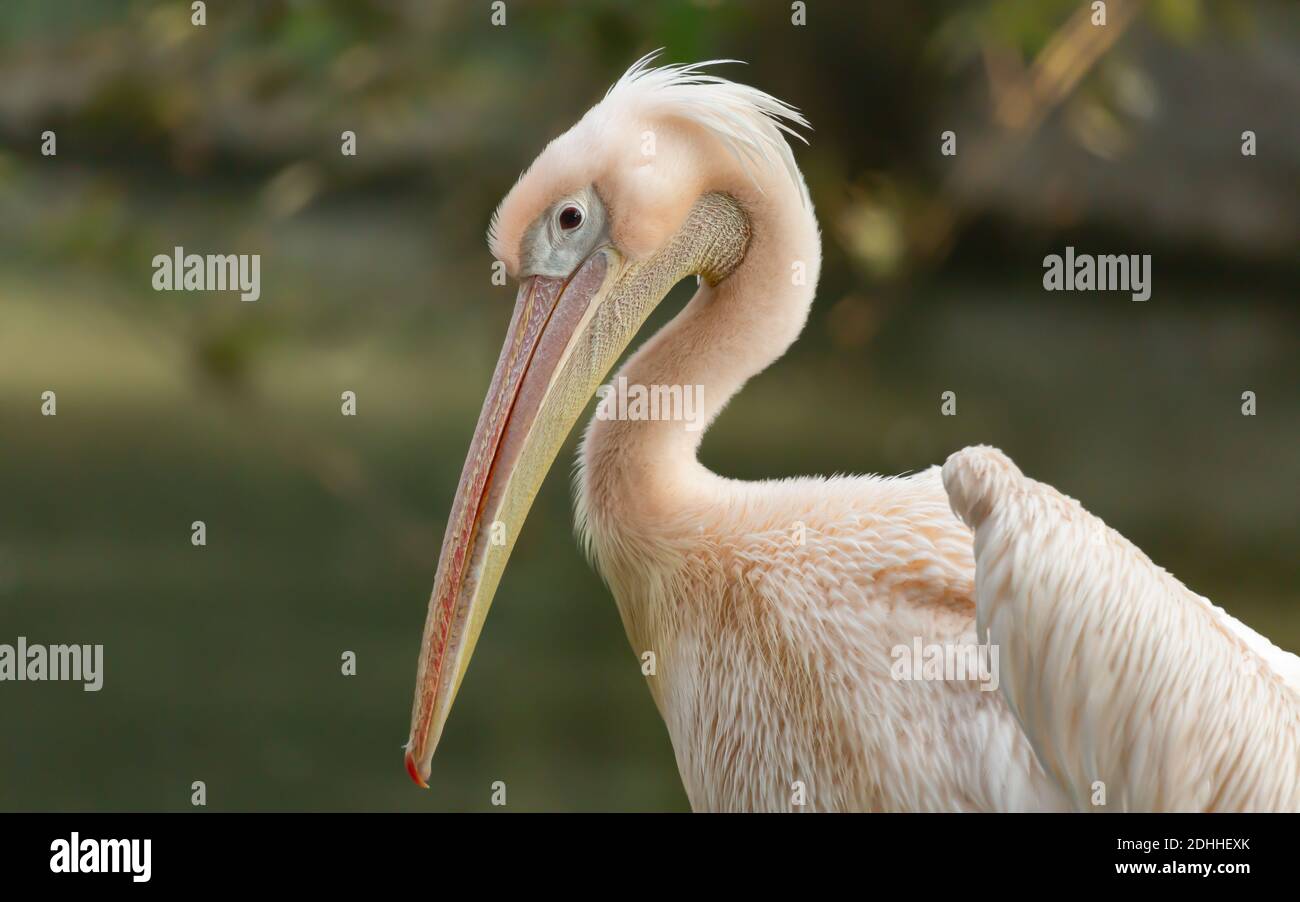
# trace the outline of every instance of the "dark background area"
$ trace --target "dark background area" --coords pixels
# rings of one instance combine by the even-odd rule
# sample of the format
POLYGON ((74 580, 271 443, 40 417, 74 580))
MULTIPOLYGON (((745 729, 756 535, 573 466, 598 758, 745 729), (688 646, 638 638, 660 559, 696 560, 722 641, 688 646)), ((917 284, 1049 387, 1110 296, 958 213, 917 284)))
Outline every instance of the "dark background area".
MULTIPOLYGON (((101 693, 66 683, 0 683, 0 810, 189 810, 192 780, 206 781, 210 809, 488 810, 492 781, 507 781, 509 810, 684 809, 672 752, 610 598, 573 543, 565 450, 522 533, 437 755, 427 794, 412 789, 401 765, 420 633, 448 506, 513 303, 514 288, 493 286, 484 233, 492 209, 548 139, 570 126, 638 56, 662 46, 668 63, 729 56, 748 62, 721 70, 802 108, 815 129, 796 151, 822 222, 826 264, 810 325, 790 355, 749 384, 706 437, 704 463, 733 477, 920 470, 978 441, 1002 446, 1026 472, 1077 498, 1195 589, 1291 651, 1300 650, 1297 545, 1300 409, 1296 292, 1300 262, 1300 6, 1279 2, 1109 2, 1106 27, 1091 25, 1086 2, 812 3, 802 27, 784 2, 508 2, 506 26, 492 27, 489 2, 209 2, 205 27, 192 26, 190 3, 49 0, 0 6, 0 642, 103 643, 107 664, 101 693), (189 252, 262 254, 262 299, 250 305, 231 293, 153 292, 151 259, 179 244, 189 252), (1153 255, 1153 294, 1044 292, 1042 258, 1070 244, 1081 252, 1153 255), (358 417, 340 416, 342 391, 357 392, 358 417), (357 132, 358 156, 339 154, 341 131, 357 132), (942 131, 957 132, 957 157, 938 153, 942 131), (940 416, 940 394, 957 392, 958 416, 940 416), (58 416, 39 415, 44 390, 57 391, 58 416), (208 545, 190 545, 191 521, 206 521, 208 545), (1258 156, 1240 154, 1244 129, 1257 132, 1258 156), (57 157, 39 153, 44 130, 57 132, 57 157), (344 650, 358 655, 357 676, 339 674, 344 650), (1245 390, 1257 393, 1258 416, 1241 415, 1245 390)), ((643 333, 670 318, 689 290, 679 285, 643 333)))

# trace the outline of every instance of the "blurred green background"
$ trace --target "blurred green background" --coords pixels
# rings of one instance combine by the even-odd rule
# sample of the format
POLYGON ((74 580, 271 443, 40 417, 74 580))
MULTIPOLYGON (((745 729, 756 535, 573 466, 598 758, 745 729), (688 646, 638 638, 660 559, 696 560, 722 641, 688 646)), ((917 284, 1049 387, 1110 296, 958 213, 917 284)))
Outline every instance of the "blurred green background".
MULTIPOLYGON (((507 2, 507 25, 492 27, 489 2, 210 2, 201 28, 181 0, 53 0, 0 6, 0 641, 103 643, 107 665, 101 693, 62 683, 0 683, 0 810, 190 810, 190 782, 206 781, 210 809, 488 810, 492 781, 507 781, 509 810, 685 809, 671 749, 609 596, 572 541, 566 449, 522 533, 435 761, 429 793, 414 791, 401 765, 420 633, 447 510, 515 294, 494 285, 483 235, 492 208, 547 140, 573 123, 636 57, 662 45, 670 62, 735 56, 726 73, 789 100, 812 120, 811 147, 797 149, 824 229, 826 266, 811 322, 792 354, 750 384, 706 437, 704 462, 734 477, 919 470, 976 441, 1000 445, 1029 473, 1078 498, 1190 585, 1290 650, 1300 650, 1296 488, 1299 483, 1300 7, 1284 2, 1110 2, 1105 29, 1090 25, 1083 2, 808 3, 806 26, 793 26, 788 2, 507 2), (1085 252, 1153 254, 1153 297, 1042 291, 1042 258, 1070 244, 1085 252), (193 253, 261 253, 263 297, 152 291, 151 257, 178 245, 193 253), (939 134, 957 132, 958 157, 940 156, 939 134), (957 392, 958 416, 939 416, 940 393, 957 392), (340 416, 342 391, 358 393, 358 417, 340 416), (208 546, 191 547, 191 521, 207 522, 208 546), (341 131, 357 132, 358 156, 339 154, 341 131), (58 416, 39 416, 44 390, 57 391, 58 416), (1258 156, 1240 155, 1244 129, 1258 133, 1258 156), (1242 391, 1258 393, 1258 416, 1241 416, 1242 391), (40 155, 43 130, 57 132, 57 157, 40 155), (357 652, 357 676, 340 675, 342 651, 357 652)), ((679 285, 644 333, 673 314, 688 291, 679 285)))

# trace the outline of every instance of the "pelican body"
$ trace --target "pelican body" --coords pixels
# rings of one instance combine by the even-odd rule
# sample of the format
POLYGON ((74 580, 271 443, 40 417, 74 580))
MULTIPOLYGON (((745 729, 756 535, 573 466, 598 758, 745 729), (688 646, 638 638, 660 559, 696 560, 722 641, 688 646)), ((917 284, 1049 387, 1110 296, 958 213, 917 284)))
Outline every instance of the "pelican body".
POLYGON ((667 728, 690 804, 697 810, 920 811, 1300 808, 1300 662, 1192 594, 1081 508, 1022 476, 1000 452, 977 447, 909 477, 864 476, 743 482, 712 473, 696 459, 703 431, 747 380, 779 359, 801 332, 815 293, 822 249, 812 203, 785 136, 807 124, 796 110, 760 91, 702 72, 705 65, 653 67, 649 56, 637 62, 575 126, 546 147, 494 214, 489 246, 520 284, 515 312, 468 454, 448 524, 421 645, 406 765, 415 782, 426 785, 434 752, 518 531, 565 438, 655 306, 683 278, 699 282, 691 301, 617 370, 618 384, 699 391, 698 420, 594 417, 585 432, 575 481, 577 533, 616 600, 635 658, 655 661, 647 685, 667 728), (999 649, 998 672, 900 679, 900 648, 999 649), (1187 750, 1207 724, 1225 731, 1200 752, 1187 750), (1185 701, 1191 686, 1218 712, 1212 719, 1185 701), (1105 540, 1076 548, 1081 522, 1105 540), (1057 498, 1039 509, 1020 502, 1038 491, 1057 498))

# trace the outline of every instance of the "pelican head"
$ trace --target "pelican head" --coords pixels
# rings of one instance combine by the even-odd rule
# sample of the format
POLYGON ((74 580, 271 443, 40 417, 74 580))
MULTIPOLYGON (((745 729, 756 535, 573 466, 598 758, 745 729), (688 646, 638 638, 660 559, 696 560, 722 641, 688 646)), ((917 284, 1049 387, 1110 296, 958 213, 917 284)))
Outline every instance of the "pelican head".
POLYGON ((406 765, 413 780, 425 787, 434 753, 511 550, 532 503, 566 436, 650 312, 679 280, 693 275, 714 286, 726 279, 743 260, 752 235, 744 197, 752 197, 751 163, 775 162, 802 182, 781 131, 790 131, 781 119, 806 125, 798 112, 760 91, 699 72, 705 64, 650 68, 653 54, 637 62, 574 127, 550 143, 505 198, 493 218, 489 234, 490 249, 519 285, 513 317, 471 442, 447 525, 421 643, 406 765))

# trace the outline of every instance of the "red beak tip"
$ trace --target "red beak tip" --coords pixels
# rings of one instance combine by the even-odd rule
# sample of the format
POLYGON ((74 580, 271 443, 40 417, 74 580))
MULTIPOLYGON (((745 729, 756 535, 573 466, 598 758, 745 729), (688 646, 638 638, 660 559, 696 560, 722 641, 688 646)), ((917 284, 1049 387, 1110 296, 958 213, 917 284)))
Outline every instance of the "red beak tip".
POLYGON ((416 762, 411 752, 407 751, 405 758, 406 769, 412 780, 421 788, 428 789, 427 783, 421 776, 416 762))

